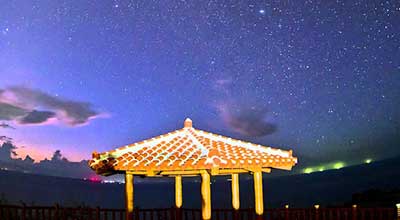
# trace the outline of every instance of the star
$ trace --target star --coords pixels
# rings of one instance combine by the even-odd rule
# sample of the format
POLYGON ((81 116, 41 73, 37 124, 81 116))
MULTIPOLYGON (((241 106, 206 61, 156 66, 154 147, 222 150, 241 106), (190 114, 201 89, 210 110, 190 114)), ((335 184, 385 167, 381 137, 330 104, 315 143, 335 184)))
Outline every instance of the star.
POLYGON ((5 28, 2 32, 5 36, 9 31, 9 28, 7 28, 9 27, 5 28))
MULTIPOLYGON (((87 102, 113 113, 112 119, 98 119, 110 122, 90 125, 81 132, 69 134, 57 139, 63 151, 74 151, 66 144, 79 145, 83 136, 99 135, 99 138, 87 139, 86 143, 104 148, 130 140, 134 136, 143 137, 165 132, 164 128, 155 125, 167 125, 192 114, 212 130, 221 128, 221 132, 227 135, 241 135, 243 129, 252 129, 255 121, 273 122, 278 128, 275 135, 258 137, 260 144, 273 144, 293 146, 297 154, 313 153, 317 138, 321 151, 314 153, 332 160, 357 157, 363 162, 365 153, 375 152, 374 161, 386 155, 389 148, 400 154, 399 142, 396 133, 400 116, 396 111, 399 107, 400 79, 396 75, 400 70, 397 54, 400 27, 396 22, 395 12, 400 12, 400 7, 390 1, 378 1, 373 4, 364 4, 362 10, 353 9, 361 4, 331 4, 329 8, 317 3, 297 4, 293 3, 260 1, 256 3, 238 0, 228 1, 149 1, 144 4, 134 1, 126 2, 115 0, 109 2, 98 3, 100 11, 82 4, 70 4, 66 1, 55 2, 53 7, 45 7, 34 3, 23 5, 17 1, 11 1, 0 8, 0 94, 7 86, 29 85, 46 93, 73 100, 67 104, 74 104, 75 96, 80 101, 87 102), (98 131, 106 132, 109 125, 126 131, 126 137, 110 132, 110 142, 104 142, 98 131), (328 152, 346 152, 349 147, 356 148, 363 146, 364 153, 352 155, 345 153, 332 154, 328 152), (385 149, 374 149, 377 144, 385 144, 385 149), (354 140, 355 144, 349 144, 350 138, 354 140), (21 12, 13 9, 22 7, 21 12), (268 112, 266 119, 263 112, 268 112), (195 110, 201 106, 201 111, 195 110)), ((19 130, 15 131, 15 138, 35 142, 35 136, 51 137, 56 131, 26 126, 32 129, 32 137, 19 130)), ((81 147, 78 151, 90 155, 89 149, 81 147)), ((54 143, 47 137, 43 142, 54 143)))

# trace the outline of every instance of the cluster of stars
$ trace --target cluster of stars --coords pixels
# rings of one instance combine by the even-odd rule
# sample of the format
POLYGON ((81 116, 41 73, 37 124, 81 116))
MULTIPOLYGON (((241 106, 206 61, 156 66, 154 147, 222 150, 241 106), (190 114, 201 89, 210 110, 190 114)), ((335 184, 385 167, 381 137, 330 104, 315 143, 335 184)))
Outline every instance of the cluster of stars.
MULTIPOLYGON (((113 125, 125 131, 135 131, 136 137, 147 137, 151 134, 164 133, 152 130, 155 125, 180 120, 185 116, 200 117, 206 126, 220 129, 228 135, 236 135, 224 122, 215 106, 219 104, 240 103, 245 106, 253 103, 268 109, 268 119, 277 124, 279 130, 271 135, 253 140, 264 144, 292 146, 300 153, 317 153, 330 156, 326 152, 335 152, 346 157, 349 146, 348 139, 357 140, 351 147, 369 147, 388 135, 393 135, 400 118, 397 112, 400 96, 400 62, 397 55, 400 48, 399 3, 394 1, 363 2, 359 1, 336 1, 329 4, 313 1, 282 3, 234 1, 212 1, 177 1, 158 2, 116 1, 112 2, 76 4, 66 1, 48 5, 36 2, 17 11, 18 3, 10 3, 0 10, 0 42, 8 42, 0 45, 0 82, 6 80, 21 84, 27 84, 53 91, 61 96, 81 96, 89 99, 113 113, 113 125), (24 70, 23 77, 12 74, 24 70), (376 140, 367 139, 376 135, 376 140)), ((116 134, 110 141, 128 140, 133 133, 125 132, 124 136, 116 134)), ((386 150, 378 153, 384 155, 386 150)))

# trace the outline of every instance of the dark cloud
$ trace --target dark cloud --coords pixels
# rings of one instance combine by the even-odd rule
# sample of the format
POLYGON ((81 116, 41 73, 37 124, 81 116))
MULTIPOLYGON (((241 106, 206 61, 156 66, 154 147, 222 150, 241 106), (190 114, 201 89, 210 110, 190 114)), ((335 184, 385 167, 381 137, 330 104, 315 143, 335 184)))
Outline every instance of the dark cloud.
POLYGON ((39 161, 35 163, 31 156, 27 155, 26 154, 25 159, 20 158, 16 152, 16 150, 20 148, 15 145, 11 142, 0 142, 0 167, 15 171, 32 173, 48 175, 53 176, 58 176, 78 178, 85 178, 93 176, 93 171, 87 165, 88 161, 83 160, 79 162, 70 162, 67 158, 63 157, 60 150, 55 151, 51 160, 46 159, 39 161))
POLYGON ((16 129, 14 127, 6 123, 3 122, 0 124, 0 128, 5 128, 12 129, 16 129))
POLYGON ((251 98, 241 99, 235 95, 232 87, 234 82, 231 78, 227 77, 228 78, 220 78, 214 82, 213 89, 221 95, 216 105, 213 104, 226 126, 238 133, 245 136, 252 137, 259 137, 269 135, 277 131, 277 125, 266 121, 266 117, 268 112, 266 107, 259 104, 258 100, 251 100, 251 98))
POLYGON ((90 103, 86 102, 82 102, 64 99, 42 92, 42 91, 20 86, 15 86, 13 87, 9 87, 5 89, 0 89, 0 120, 11 120, 21 124, 40 124, 48 122, 51 119, 55 119, 61 123, 73 126, 85 124, 91 119, 99 116, 99 112, 93 109, 90 103))
POLYGON ((37 111, 35 110, 29 113, 25 116, 23 118, 19 119, 19 123, 24 124, 38 124, 43 123, 54 117, 56 115, 54 112, 46 111, 37 111))
POLYGON ((266 108, 256 106, 248 107, 245 105, 221 104, 218 108, 223 119, 226 124, 232 129, 238 133, 245 136, 255 137, 259 137, 269 135, 277 131, 277 126, 274 124, 266 121, 266 117, 268 112, 266 108))
POLYGON ((12 140, 12 138, 2 135, 0 135, 0 141, 3 142, 11 142, 12 140))
POLYGON ((20 107, 12 105, 7 103, 1 102, 1 95, 0 98, 0 120, 12 120, 18 117, 25 115, 28 111, 20 107))

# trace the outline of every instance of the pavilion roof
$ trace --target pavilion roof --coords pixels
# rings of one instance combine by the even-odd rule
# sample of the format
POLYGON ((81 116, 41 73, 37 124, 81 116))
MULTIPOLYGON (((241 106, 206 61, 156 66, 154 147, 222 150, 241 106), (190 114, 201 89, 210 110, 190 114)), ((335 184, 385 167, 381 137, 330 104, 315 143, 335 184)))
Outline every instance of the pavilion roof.
POLYGON ((219 174, 219 170, 233 172, 242 170, 247 171, 260 170, 268 172, 270 168, 290 170, 297 162, 297 158, 292 156, 292 151, 283 150, 250 143, 196 129, 192 127, 192 122, 189 118, 185 120, 184 128, 159 136, 109 151, 101 153, 94 152, 92 158, 89 162, 89 166, 99 174, 104 175, 110 175, 116 173, 128 171, 136 174, 149 176, 158 175, 190 174, 197 171, 206 170, 216 171, 214 173, 219 174))

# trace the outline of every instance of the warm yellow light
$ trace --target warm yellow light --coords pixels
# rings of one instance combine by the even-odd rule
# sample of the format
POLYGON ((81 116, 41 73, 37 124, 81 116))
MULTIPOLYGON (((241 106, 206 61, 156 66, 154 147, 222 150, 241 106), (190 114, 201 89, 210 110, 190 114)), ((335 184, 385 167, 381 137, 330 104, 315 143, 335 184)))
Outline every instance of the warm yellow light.
POLYGON ((182 177, 180 176, 175 176, 175 205, 177 208, 181 208, 182 206, 182 177))
POLYGON ((340 169, 344 167, 345 165, 346 164, 342 162, 338 162, 334 164, 333 167, 335 169, 340 169))
POLYGON ((289 207, 288 203, 287 205, 286 203, 285 208, 288 209, 289 207))
POLYGON ((316 204, 315 206, 314 204, 315 209, 319 209, 320 205, 316 204))
POLYGON ((305 168, 304 171, 304 173, 308 174, 313 172, 314 171, 313 168, 305 168))
POLYGON ((369 158, 364 161, 367 165, 368 164, 372 162, 372 159, 369 159, 369 158))
POLYGON ((397 202, 396 207, 400 209, 400 203, 398 203, 397 202))

